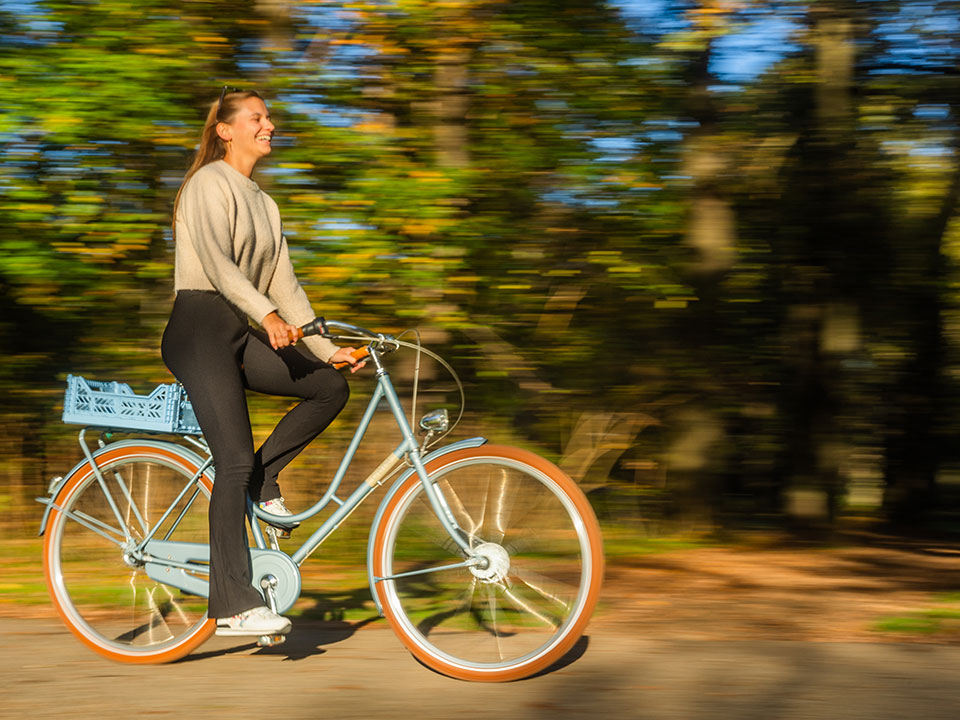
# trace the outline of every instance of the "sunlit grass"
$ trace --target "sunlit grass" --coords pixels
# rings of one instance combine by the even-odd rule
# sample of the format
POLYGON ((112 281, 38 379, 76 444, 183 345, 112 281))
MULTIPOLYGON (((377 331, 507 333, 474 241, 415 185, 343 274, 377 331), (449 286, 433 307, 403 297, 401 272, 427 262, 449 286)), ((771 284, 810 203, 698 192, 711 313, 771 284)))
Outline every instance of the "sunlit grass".
POLYGON ((42 568, 42 537, 21 539, 7 539, 0 543, 0 607, 16 605, 39 605, 48 604, 49 600, 42 568))
POLYGON ((624 560, 631 557, 659 553, 689 550, 713 546, 720 543, 704 534, 672 534, 660 536, 645 536, 639 533, 635 526, 615 525, 611 524, 601 526, 604 545, 604 554, 608 561, 624 560))
POLYGON ((930 635, 941 633, 955 633, 960 632, 960 593, 954 592, 937 595, 933 599, 937 604, 933 607, 920 611, 899 616, 893 616, 881 619, 873 624, 872 628, 875 632, 930 635))

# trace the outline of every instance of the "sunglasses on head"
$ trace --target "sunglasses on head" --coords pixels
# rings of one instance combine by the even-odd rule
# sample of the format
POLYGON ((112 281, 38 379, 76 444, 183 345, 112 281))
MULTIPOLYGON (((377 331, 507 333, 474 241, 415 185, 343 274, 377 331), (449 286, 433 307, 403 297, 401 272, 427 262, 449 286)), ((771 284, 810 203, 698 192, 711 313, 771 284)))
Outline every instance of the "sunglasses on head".
POLYGON ((217 106, 216 115, 219 116, 223 101, 227 93, 243 92, 243 89, 236 87, 229 87, 225 85, 222 88, 219 98, 217 106))

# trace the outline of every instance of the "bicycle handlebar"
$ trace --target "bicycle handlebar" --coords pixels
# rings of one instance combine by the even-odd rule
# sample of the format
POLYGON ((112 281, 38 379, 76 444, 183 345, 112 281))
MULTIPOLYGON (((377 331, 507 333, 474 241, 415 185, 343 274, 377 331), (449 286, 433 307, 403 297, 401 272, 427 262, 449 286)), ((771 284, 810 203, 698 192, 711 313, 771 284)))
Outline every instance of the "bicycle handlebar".
MULTIPOLYGON (((365 345, 351 352, 352 357, 359 361, 370 355, 370 349, 376 346, 380 352, 392 352, 403 346, 417 351, 418 355, 414 379, 413 404, 415 410, 417 390, 419 383, 419 354, 423 353, 431 357, 448 371, 456 384, 460 398, 460 409, 456 419, 445 432, 435 437, 432 442, 427 443, 424 447, 434 445, 448 435, 459 423, 464 413, 465 401, 463 386, 456 372, 442 357, 420 345, 418 332, 416 344, 400 340, 409 331, 405 331, 396 337, 374 332, 367 329, 338 321, 328 321, 322 317, 318 317, 299 328, 298 339, 308 336, 318 335, 331 339, 365 342, 365 345)), ((337 369, 349 365, 348 361, 334 364, 337 369)))
POLYGON ((318 317, 301 327, 298 339, 305 336, 318 335, 329 338, 333 338, 339 335, 360 336, 374 340, 382 340, 388 337, 361 327, 338 321, 328 320, 322 317, 318 317))
MULTIPOLYGON (((323 317, 318 317, 299 328, 298 339, 308 336, 319 335, 327 337, 331 335, 330 331, 330 326, 346 329, 347 331, 370 335, 372 340, 378 337, 373 333, 362 328, 335 321, 327 322, 323 317)), ((359 362, 370 355, 368 347, 365 346, 352 351, 351 356, 359 362)), ((334 363, 333 368, 340 369, 350 365, 350 362, 345 362, 334 363)))

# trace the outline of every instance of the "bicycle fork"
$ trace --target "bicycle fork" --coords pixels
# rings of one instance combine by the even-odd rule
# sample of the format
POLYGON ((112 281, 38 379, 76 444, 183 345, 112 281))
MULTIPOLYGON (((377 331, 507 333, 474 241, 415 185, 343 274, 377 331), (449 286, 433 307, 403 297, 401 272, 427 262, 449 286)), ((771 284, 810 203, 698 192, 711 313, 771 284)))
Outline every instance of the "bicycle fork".
POLYGON ((375 349, 370 351, 370 356, 376 367, 376 376, 378 380, 378 387, 392 411, 404 441, 402 445, 423 486, 427 497, 433 510, 453 541, 460 547, 466 557, 471 558, 474 554, 469 537, 459 525, 450 507, 439 488, 430 482, 421 457, 421 451, 409 422, 406 417, 394 387, 386 370, 382 365, 378 354, 375 349))

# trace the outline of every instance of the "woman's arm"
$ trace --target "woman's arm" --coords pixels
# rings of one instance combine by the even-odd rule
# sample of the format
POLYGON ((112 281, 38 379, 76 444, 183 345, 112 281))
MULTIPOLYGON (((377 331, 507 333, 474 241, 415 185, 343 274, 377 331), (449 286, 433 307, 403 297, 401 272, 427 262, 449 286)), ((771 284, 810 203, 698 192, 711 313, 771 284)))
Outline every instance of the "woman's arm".
MULTIPOLYGON (((281 236, 279 255, 276 267, 266 294, 276 305, 283 319, 297 326, 301 326, 313 320, 316 316, 304 291, 297 280, 289 254, 288 245, 285 237, 281 236)), ((342 349, 324 337, 310 336, 302 340, 312 353, 325 362, 332 362, 334 354, 342 349)), ((341 357, 336 361, 343 361, 347 359, 341 357)))

